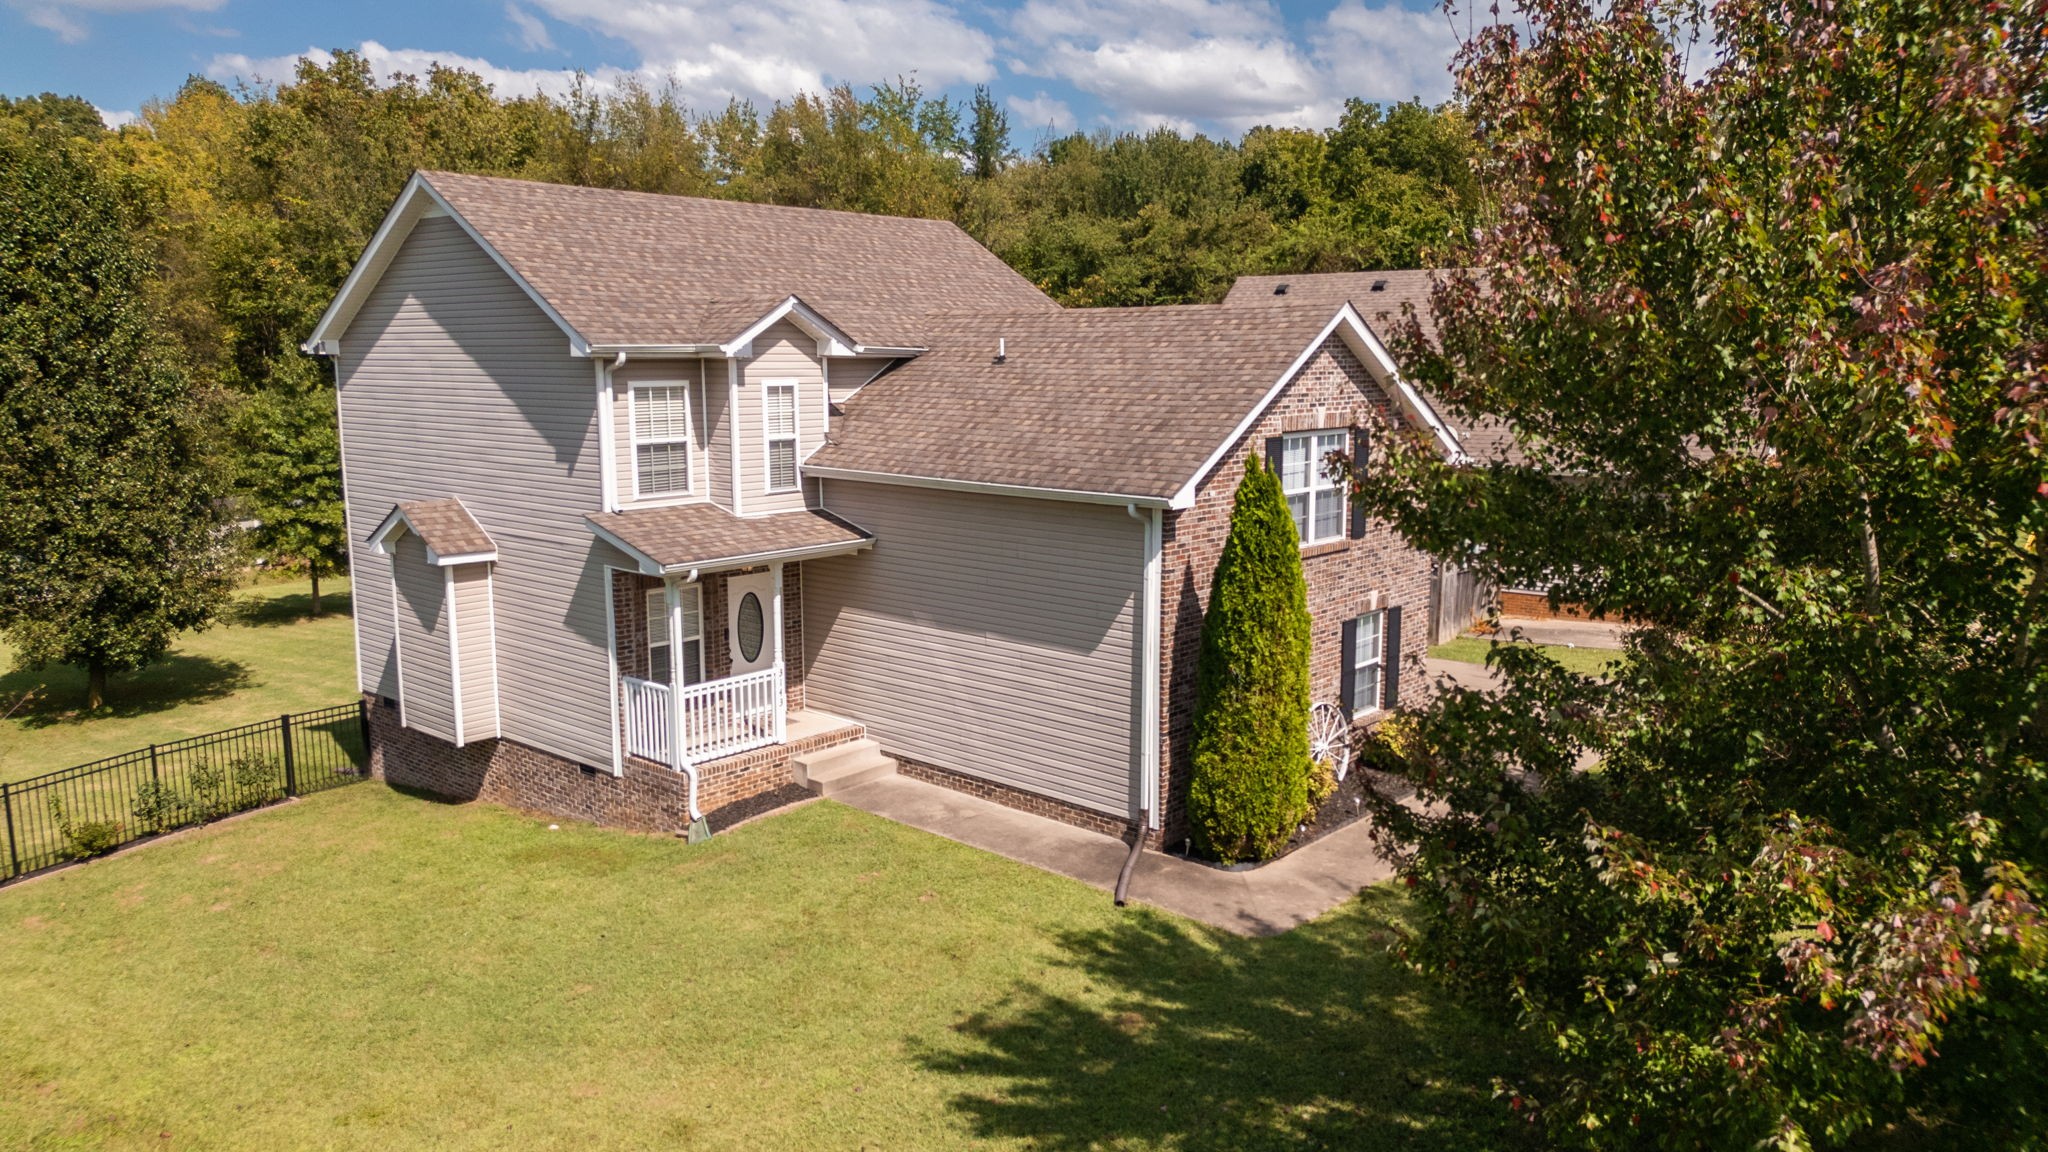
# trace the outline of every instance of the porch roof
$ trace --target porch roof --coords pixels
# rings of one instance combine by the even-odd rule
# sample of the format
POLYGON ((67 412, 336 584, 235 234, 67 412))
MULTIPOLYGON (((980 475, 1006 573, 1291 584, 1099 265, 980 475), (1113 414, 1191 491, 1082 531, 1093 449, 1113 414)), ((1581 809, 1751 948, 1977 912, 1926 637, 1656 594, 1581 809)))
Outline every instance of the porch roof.
POLYGON ((852 553, 872 545, 872 534, 824 510, 808 510, 744 517, 707 502, 588 515, 585 519, 594 533, 633 557, 644 573, 652 575, 688 570, 715 571, 761 564, 852 553))

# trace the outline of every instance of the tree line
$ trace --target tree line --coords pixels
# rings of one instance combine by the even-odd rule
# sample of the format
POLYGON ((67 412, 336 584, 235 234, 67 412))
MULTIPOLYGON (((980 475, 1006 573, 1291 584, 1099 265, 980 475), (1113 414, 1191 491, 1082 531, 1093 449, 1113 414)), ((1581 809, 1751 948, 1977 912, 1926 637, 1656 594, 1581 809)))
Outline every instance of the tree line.
MULTIPOLYGON (((196 76, 116 132, 82 99, 47 94, 0 101, 14 207, 9 242, 27 264, 56 257, 59 235, 90 229, 107 268, 49 267, 22 283, 13 350, 34 359, 41 312, 89 315, 114 264, 136 300, 117 325, 166 375, 161 402, 195 436, 187 472, 161 478, 198 499, 188 530, 208 542, 174 613, 164 588, 97 589, 81 551, 31 542, 106 538, 107 525, 79 519, 55 472, 10 449, 17 492, 44 491, 0 550, 16 558, 0 614, 24 661, 87 665, 97 706, 108 672, 135 668, 163 654, 176 631, 206 621, 225 599, 220 569, 255 557, 308 572, 319 611, 320 579, 344 570, 347 556, 331 368, 298 348, 414 170, 454 170, 600 187, 953 220, 1053 296, 1070 305, 1161 304, 1216 299, 1242 273, 1416 265, 1467 225, 1477 200, 1469 166, 1473 136, 1456 109, 1352 102, 1332 130, 1258 128, 1235 141, 1171 132, 1070 134, 1021 147, 1007 115, 984 88, 965 101, 927 94, 912 80, 798 95, 764 109, 741 101, 705 111, 687 107, 672 86, 576 84, 566 96, 502 94, 471 72, 435 66, 424 75, 376 76, 360 54, 340 50, 326 65, 304 60, 288 83, 232 88, 196 76)), ((45 408, 22 376, 0 381, 0 402, 18 427, 81 445, 114 432, 45 408)), ((136 370, 104 354, 65 372, 97 380, 112 405, 136 370)))

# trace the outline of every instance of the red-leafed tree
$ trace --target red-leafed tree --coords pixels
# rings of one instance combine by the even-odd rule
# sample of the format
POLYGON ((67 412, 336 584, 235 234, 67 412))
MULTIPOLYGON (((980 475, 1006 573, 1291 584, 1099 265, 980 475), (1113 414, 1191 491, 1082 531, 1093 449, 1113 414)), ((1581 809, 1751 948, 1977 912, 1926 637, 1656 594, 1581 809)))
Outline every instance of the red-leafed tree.
POLYGON ((1510 1086, 1560 1140, 1612 1147, 2039 1145, 2048 1135, 2048 947, 2033 894, 2048 874, 2048 471, 2042 451, 2048 330, 2043 0, 1723 0, 1703 10, 1660 0, 1526 0, 1513 19, 1474 36, 1457 63, 1463 100, 1484 141, 1480 173, 1494 212, 1434 292, 1435 341, 1413 323, 1399 340, 1412 372, 1467 415, 1501 417, 1520 430, 1525 457, 1459 466, 1398 446, 1361 498, 1412 541, 1509 585, 1543 581, 1559 596, 1643 625, 1611 680, 1577 678, 1526 646, 1500 648, 1501 692, 1440 696, 1394 761, 1419 796, 1377 808, 1423 908, 1411 955, 1551 1040, 1549 1065, 1513 1071, 1510 1086))

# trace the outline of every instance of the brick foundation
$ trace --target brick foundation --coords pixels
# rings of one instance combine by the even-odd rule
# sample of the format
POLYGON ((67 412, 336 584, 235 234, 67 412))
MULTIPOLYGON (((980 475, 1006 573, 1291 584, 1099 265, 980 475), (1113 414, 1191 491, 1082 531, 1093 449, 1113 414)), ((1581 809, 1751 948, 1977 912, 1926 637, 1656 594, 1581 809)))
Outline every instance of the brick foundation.
MULTIPOLYGON (((371 726, 370 774, 390 784, 457 800, 481 800, 609 826, 652 831, 674 831, 688 826, 687 778, 663 766, 629 756, 619 777, 599 767, 582 765, 509 739, 491 739, 458 748, 439 738, 399 726, 397 709, 367 697, 371 726)), ((795 756, 861 738, 864 729, 853 724, 795 742, 756 750, 699 766, 699 809, 706 812, 791 784, 790 760, 795 756)))
MULTIPOLYGON (((925 763, 897 756, 900 772, 905 776, 991 801, 1016 810, 1049 818, 1121 839, 1128 835, 1130 821, 1047 797, 925 763)), ((1148 837, 1148 843, 1156 844, 1156 837, 1148 837)))

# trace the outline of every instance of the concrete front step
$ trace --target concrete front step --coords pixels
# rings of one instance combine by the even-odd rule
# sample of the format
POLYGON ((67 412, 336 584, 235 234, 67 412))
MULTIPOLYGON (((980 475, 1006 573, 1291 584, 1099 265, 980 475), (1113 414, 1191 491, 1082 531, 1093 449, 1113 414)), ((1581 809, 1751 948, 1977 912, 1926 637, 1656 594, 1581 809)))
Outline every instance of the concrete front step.
POLYGON ((791 762, 795 782, 822 796, 828 796, 870 781, 896 774, 897 761, 881 753, 879 743, 870 737, 794 757, 791 762))

